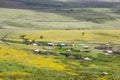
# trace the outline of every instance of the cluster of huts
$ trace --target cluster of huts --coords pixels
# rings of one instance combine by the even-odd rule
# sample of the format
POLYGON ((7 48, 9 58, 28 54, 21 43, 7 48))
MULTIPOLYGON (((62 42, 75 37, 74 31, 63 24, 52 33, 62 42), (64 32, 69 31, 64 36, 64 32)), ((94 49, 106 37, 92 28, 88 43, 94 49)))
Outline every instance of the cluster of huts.
MULTIPOLYGON (((91 51, 91 46, 84 44, 74 44, 60 43, 48 43, 45 45, 42 46, 56 46, 63 47, 72 46, 70 47, 79 46, 83 46, 83 49, 81 50, 79 50, 79 52, 83 52, 90 53, 91 51)), ((94 49, 103 50, 103 51, 106 55, 115 54, 120 54, 120 49, 119 51, 117 50, 113 50, 113 46, 115 45, 112 44, 100 44, 96 46, 94 46, 94 49)), ((39 50, 34 50, 35 54, 36 53, 44 54, 44 53, 44 52, 43 52, 39 50)), ((38 44, 34 43, 31 45, 36 46, 40 46, 38 44)), ((70 52, 73 50, 69 49, 65 51, 70 52)), ((47 49, 46 47, 46 50, 50 50, 52 49, 48 47, 47 49)), ((45 53, 45 54, 47 53, 45 51, 45 53)), ((93 46, 92 45, 92 47, 93 47, 93 46)))
POLYGON ((120 47, 119 47, 115 49, 114 46, 120 46, 116 44, 117 45, 109 44, 103 44, 101 45, 95 46, 95 49, 102 50, 103 50, 104 53, 109 55, 110 54, 120 54, 120 47))
POLYGON ((59 46, 63 47, 68 46, 73 46, 74 48, 75 44, 71 44, 63 43, 50 43, 42 44, 42 43, 38 45, 39 44, 33 43, 29 45, 38 46, 59 46))
POLYGON ((50 53, 46 52, 45 52, 38 49, 34 50, 34 53, 47 55, 50 53))

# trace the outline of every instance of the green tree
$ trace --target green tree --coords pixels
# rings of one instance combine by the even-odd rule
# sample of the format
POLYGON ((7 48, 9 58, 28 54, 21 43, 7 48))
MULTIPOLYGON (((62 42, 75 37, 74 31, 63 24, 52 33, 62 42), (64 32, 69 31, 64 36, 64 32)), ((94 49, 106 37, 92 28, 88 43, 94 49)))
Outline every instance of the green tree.
POLYGON ((43 36, 41 34, 40 39, 43 39, 43 36))
POLYGON ((21 40, 22 39, 25 39, 26 35, 20 35, 21 40))
POLYGON ((23 43, 28 44, 30 43, 29 39, 25 37, 27 36, 25 35, 20 35, 20 39, 24 40, 23 41, 23 43))
POLYGON ((82 32, 82 36, 86 35, 85 34, 85 32, 82 32))

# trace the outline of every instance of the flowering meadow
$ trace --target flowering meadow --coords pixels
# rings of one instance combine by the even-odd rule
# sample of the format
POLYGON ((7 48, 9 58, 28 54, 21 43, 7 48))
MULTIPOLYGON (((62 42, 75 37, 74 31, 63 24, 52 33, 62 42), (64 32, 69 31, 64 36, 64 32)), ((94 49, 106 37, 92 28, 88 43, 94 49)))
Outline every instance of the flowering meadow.
MULTIPOLYGON (((93 49, 93 47, 96 45, 94 44, 111 43, 109 42, 119 44, 119 36, 120 32, 117 30, 102 30, 104 31, 98 30, 71 30, 60 30, 56 31, 52 30, 48 30, 44 31, 45 30, 37 31, 39 30, 25 31, 19 31, 18 29, 18 31, 11 34, 6 38, 7 42, 0 41, 0 80, 59 80, 88 80, 86 79, 93 80, 119 80, 120 78, 120 70, 119 68, 120 64, 119 55, 113 55, 108 56, 104 55, 102 51, 93 49), (28 45, 24 44, 21 38, 20 39, 20 35, 24 35, 22 34, 26 35, 25 37, 29 39, 30 41, 34 39, 37 43, 43 41, 43 42, 48 41, 60 43, 61 42, 71 43, 77 44, 83 42, 86 44, 89 44, 92 48, 91 47, 91 52, 87 53, 80 53, 79 50, 84 48, 80 46, 76 46, 72 48, 72 55, 82 57, 88 57, 92 59, 90 61, 86 61, 82 59, 80 60, 73 59, 67 58, 62 55, 66 54, 66 50, 72 47, 65 47, 61 48, 57 47, 52 47, 51 46, 52 50, 46 50, 47 47, 50 47, 48 46, 38 46, 28 45), (43 55, 32 52, 36 49, 39 49, 43 51, 47 51, 50 55, 43 55), (40 38, 41 34, 44 37, 40 38), (64 34, 60 34, 63 33, 64 31, 64 34), (84 34, 81 33, 85 32, 84 33, 84 34)), ((2 36, 6 33, 8 32, 4 31, 5 32, 0 35, 2 36)))
POLYGON ((68 41, 66 42, 70 42, 81 41, 86 42, 84 41, 96 43, 99 42, 99 43, 101 42, 105 43, 106 41, 106 43, 111 42, 116 43, 120 43, 119 41, 120 37, 120 31, 118 30, 16 30, 18 31, 14 30, 2 30, 0 31, 2 34, 0 34, 0 36, 4 36, 2 35, 6 33, 11 32, 11 33, 8 37, 9 39, 14 40, 21 40, 19 36, 22 35, 26 35, 26 38, 31 39, 29 40, 43 41, 61 42, 68 41), (40 36, 44 36, 43 37, 41 40, 40 36), (84 32, 84 35, 81 34, 84 32))

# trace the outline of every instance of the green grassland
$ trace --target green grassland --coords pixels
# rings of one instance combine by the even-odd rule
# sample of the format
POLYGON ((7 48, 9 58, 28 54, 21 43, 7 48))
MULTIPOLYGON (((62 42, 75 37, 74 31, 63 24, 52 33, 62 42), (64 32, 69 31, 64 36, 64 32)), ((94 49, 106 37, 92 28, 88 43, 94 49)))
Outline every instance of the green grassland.
MULTIPOLYGON (((120 64, 119 55, 105 55, 103 52, 103 51, 93 49, 96 44, 92 44, 87 42, 84 42, 84 44, 91 46, 90 50, 92 51, 87 53, 81 52, 78 51, 80 50, 84 50, 82 46, 68 47, 59 48, 61 47, 40 46, 35 46, 23 44, 21 40, 20 41, 19 43, 12 40, 13 42, 10 41, 6 42, 0 42, 0 78, 3 80, 15 80, 19 79, 24 80, 40 80, 38 79, 47 80, 57 80, 55 79, 64 80, 87 80, 85 79, 94 80, 102 80, 100 79, 107 80, 119 80, 120 78, 120 70, 119 68, 120 64), (88 57, 93 60, 88 61, 81 59, 70 59, 64 56, 65 55, 69 53, 65 51, 68 49, 71 49, 72 47, 72 51, 70 54, 81 58, 82 57, 88 57), (40 49, 41 50, 49 53, 49 55, 39 54, 32 52, 36 49, 40 49), (52 48, 52 50, 46 50, 46 48, 52 48), (107 74, 103 73, 106 72, 107 72, 107 74)), ((83 41, 82 42, 78 41, 77 43, 77 41, 73 43, 76 44, 83 43, 83 41)), ((70 42, 66 42, 66 41, 63 43, 72 43, 70 42)), ((96 43, 99 44, 101 43, 96 43)))
POLYGON ((77 8, 69 9, 51 10, 46 11, 42 10, 28 10, 14 9, 10 9, 0 8, 0 25, 2 28, 21 29, 25 28, 28 29, 28 28, 35 29, 44 29, 42 30, 49 29, 119 29, 120 24, 120 15, 118 13, 114 12, 114 10, 107 8, 101 9, 103 8, 77 8))
MULTIPOLYGON (((94 49, 95 46, 101 44, 106 44, 110 43, 119 45, 120 43, 120 15, 118 9, 117 12, 112 8, 72 8, 68 7, 70 8, 66 8, 56 9, 54 8, 34 10, 35 9, 16 9, 0 8, 0 80, 119 80, 120 78, 120 55, 105 55, 102 50, 98 50, 94 49), (35 43, 40 44, 47 44, 48 42, 61 43, 66 43, 75 44, 78 45, 74 47, 70 46, 64 47, 56 46, 52 47, 48 46, 40 46, 26 45, 20 37, 20 35, 26 35, 25 37, 30 41, 35 40, 35 43), (86 52, 80 52, 80 50, 84 50, 82 46, 76 44, 80 44, 83 43, 90 46, 90 52, 84 53, 86 52), (46 52, 49 54, 40 54, 34 53, 34 49, 38 49, 44 52, 46 52), (66 53, 79 58, 81 59, 71 59, 67 57, 65 57, 66 53), (92 60, 84 60, 82 59, 88 57, 92 60), (73 50, 69 53, 65 50, 69 49, 73 50), (1 41, 1 40, 4 36, 5 37, 5 41, 1 41), (51 50, 47 50, 47 48, 51 48, 51 50), (82 34, 84 31, 84 35, 82 34), (39 37, 42 36, 42 38, 39 37)), ((50 3, 50 5, 46 4, 46 5, 51 6, 57 6, 50 3)), ((119 50, 119 46, 115 46, 114 48, 119 50)), ((43 0, 46 1, 42 3, 44 3, 48 0, 43 0)))

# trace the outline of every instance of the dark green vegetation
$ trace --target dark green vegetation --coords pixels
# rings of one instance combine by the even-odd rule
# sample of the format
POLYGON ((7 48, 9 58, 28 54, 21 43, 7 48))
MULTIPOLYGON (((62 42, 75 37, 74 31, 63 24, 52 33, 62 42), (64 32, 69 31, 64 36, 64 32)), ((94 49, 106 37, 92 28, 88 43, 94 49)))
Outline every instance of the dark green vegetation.
POLYGON ((43 0, 45 1, 41 0, 2 0, 0 1, 1 3, 1 7, 5 7, 18 8, 42 8, 40 7, 45 8, 56 8, 54 7, 58 8, 62 8, 77 7, 85 7, 83 8, 88 7, 95 7, 104 8, 102 7, 106 8, 111 7, 109 8, 114 7, 117 5, 119 5, 120 1, 116 0, 112 1, 113 0, 89 0, 91 1, 87 0, 82 1, 84 0, 43 0), (12 4, 14 5, 11 5, 12 4))

